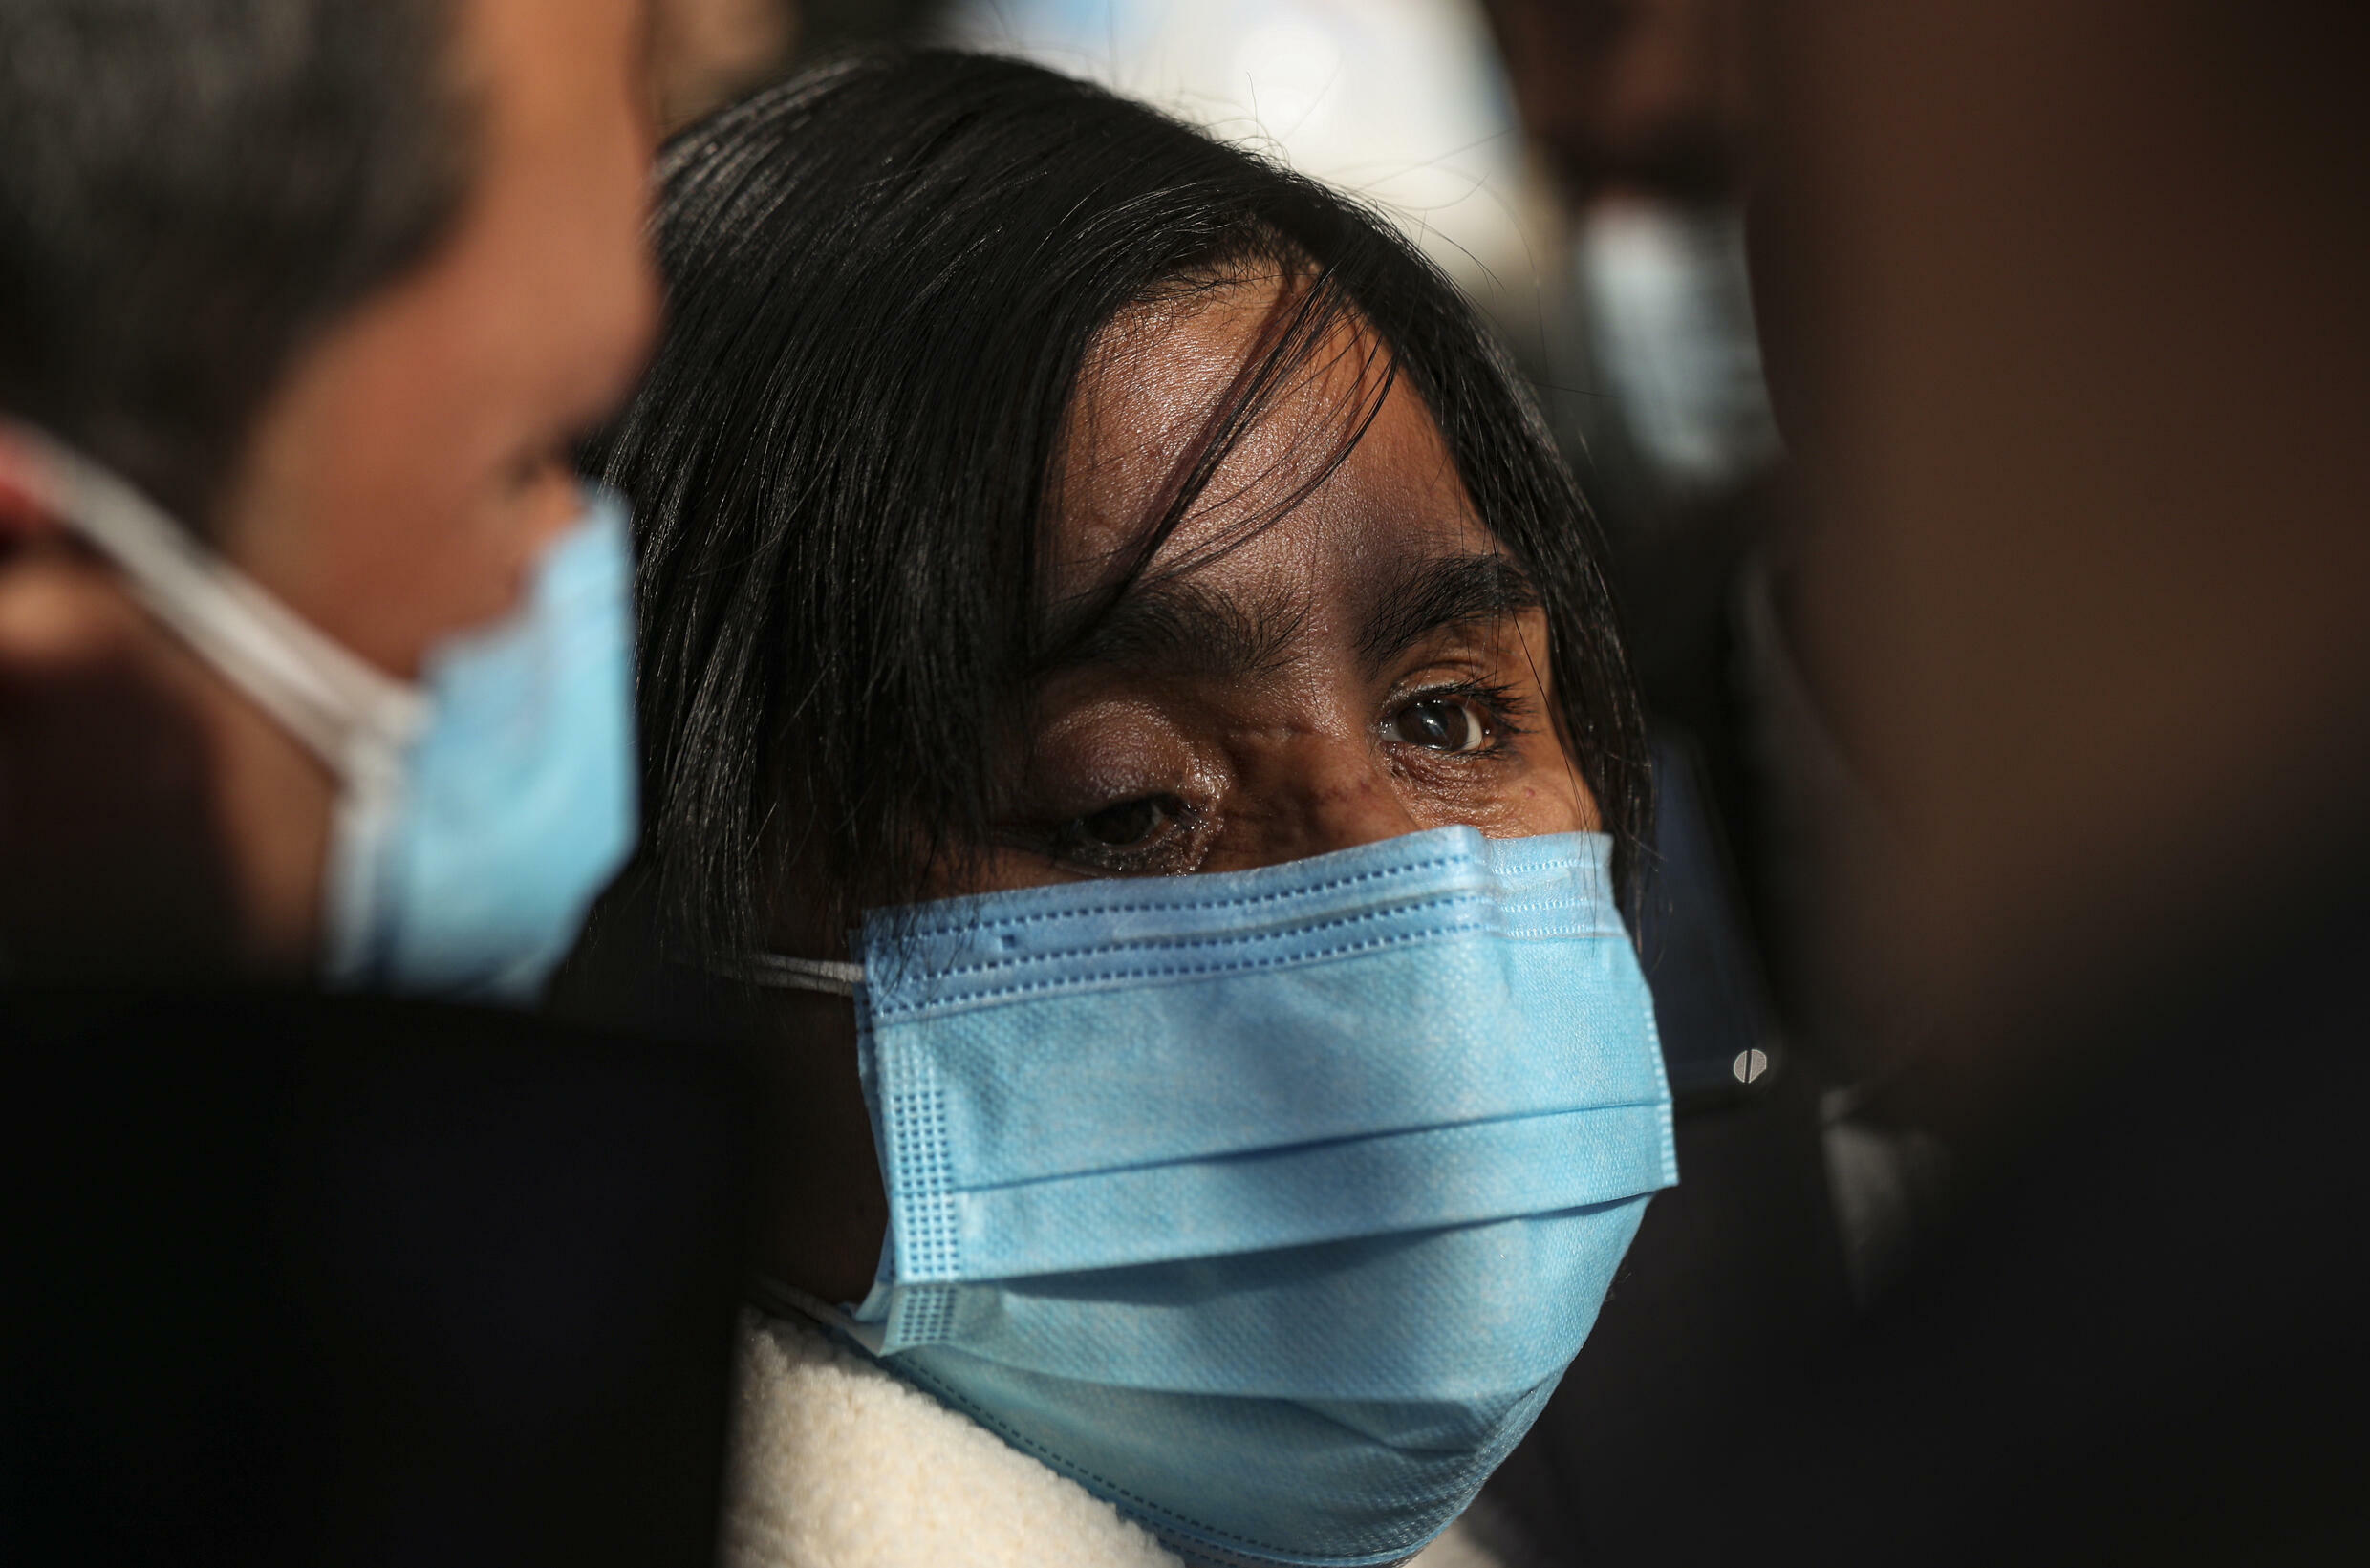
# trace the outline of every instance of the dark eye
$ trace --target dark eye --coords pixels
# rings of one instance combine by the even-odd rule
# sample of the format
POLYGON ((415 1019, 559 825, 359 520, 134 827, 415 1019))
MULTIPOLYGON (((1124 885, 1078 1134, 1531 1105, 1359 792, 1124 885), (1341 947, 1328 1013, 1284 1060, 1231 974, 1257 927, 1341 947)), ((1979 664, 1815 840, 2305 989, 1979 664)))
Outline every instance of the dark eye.
POLYGON ((1079 845, 1099 849, 1129 849, 1141 848, 1154 841, 1176 820, 1181 803, 1169 796, 1152 796, 1121 803, 1075 820, 1065 834, 1079 845))
POLYGON ((1485 749, 1493 734, 1486 719, 1472 702, 1457 698, 1436 697, 1419 699, 1395 713, 1386 723, 1386 731, 1393 741, 1433 750, 1453 753, 1467 753, 1485 749))

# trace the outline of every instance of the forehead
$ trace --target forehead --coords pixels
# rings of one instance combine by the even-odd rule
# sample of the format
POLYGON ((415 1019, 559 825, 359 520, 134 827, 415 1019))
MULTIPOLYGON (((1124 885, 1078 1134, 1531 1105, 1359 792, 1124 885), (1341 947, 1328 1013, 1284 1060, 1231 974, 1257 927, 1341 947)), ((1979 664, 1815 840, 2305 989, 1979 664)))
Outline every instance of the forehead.
MULTIPOLYGON (((1152 575, 1183 571, 1207 587, 1250 589, 1279 581, 1322 600, 1354 577, 1409 558, 1489 552, 1496 545, 1477 516, 1432 415, 1369 326, 1349 316, 1337 324, 1293 370, 1249 430, 1240 433, 1184 520, 1151 562, 1152 575)), ((1210 419, 1261 361, 1277 313, 1291 304, 1286 281, 1270 275, 1142 309, 1113 324, 1089 360, 1073 405, 1048 541, 1052 597, 1088 591, 1134 548, 1205 437, 1210 419)))

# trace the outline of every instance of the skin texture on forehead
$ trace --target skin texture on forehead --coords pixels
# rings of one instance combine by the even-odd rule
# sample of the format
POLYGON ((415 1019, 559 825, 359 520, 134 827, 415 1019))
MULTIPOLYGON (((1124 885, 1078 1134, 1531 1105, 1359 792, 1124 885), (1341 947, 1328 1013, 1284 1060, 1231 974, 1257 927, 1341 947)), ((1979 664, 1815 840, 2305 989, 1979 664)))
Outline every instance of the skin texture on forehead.
MULTIPOLYGON (((1094 570, 1127 551, 1142 533, 1149 507, 1217 405, 1307 287, 1303 276, 1272 268, 1167 296, 1126 313, 1103 333, 1084 368, 1067 426, 1054 497, 1048 596, 1057 601, 1089 587, 1094 570)), ((1479 526, 1436 430, 1419 405, 1395 403, 1387 421, 1377 405, 1390 377, 1389 353, 1360 322, 1347 317, 1295 369, 1290 385, 1241 436, 1179 532, 1162 549, 1162 565, 1169 569, 1294 500, 1352 440, 1392 468, 1403 490, 1399 504, 1479 526)), ((1309 496, 1304 504, 1317 522, 1328 508, 1328 497, 1309 496)))

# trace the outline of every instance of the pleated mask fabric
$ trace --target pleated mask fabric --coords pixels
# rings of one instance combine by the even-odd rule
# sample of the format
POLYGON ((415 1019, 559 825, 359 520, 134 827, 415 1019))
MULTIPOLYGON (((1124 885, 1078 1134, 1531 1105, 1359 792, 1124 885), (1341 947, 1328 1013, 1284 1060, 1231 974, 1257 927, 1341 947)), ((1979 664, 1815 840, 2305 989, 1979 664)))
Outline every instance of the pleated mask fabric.
POLYGON ((1527 1428, 1587 1334, 1651 1193, 1677 1180, 1670 1102, 1647 986, 1612 897, 1607 837, 1590 833, 1497 841, 1453 827, 1251 871, 1056 886, 951 899, 868 916, 855 996, 861 1069, 892 1215, 876 1284, 865 1300, 829 1315, 890 1367, 1140 1519, 1189 1558, 1211 1563, 1351 1568, 1402 1561, 1448 1525, 1527 1428))

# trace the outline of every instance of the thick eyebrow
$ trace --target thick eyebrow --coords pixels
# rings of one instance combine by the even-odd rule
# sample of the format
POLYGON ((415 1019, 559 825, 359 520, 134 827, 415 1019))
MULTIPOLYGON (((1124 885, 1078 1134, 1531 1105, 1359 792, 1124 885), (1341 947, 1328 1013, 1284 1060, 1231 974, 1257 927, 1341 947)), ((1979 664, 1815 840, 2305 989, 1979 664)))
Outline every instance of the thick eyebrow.
POLYGON ((1375 587, 1370 609, 1358 639, 1358 653, 1369 669, 1380 667, 1437 632, 1482 622, 1502 619, 1540 606, 1544 600, 1533 579, 1517 563, 1496 552, 1416 559, 1382 575, 1375 587))
POLYGON ((1308 616, 1307 601, 1298 594, 1244 597, 1218 594, 1189 579, 1179 578, 1145 584, 1127 594, 1054 662, 1054 668, 1107 667, 1132 672, 1193 676, 1219 679, 1249 679, 1274 671, 1287 660, 1289 646, 1308 616))

